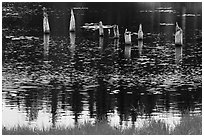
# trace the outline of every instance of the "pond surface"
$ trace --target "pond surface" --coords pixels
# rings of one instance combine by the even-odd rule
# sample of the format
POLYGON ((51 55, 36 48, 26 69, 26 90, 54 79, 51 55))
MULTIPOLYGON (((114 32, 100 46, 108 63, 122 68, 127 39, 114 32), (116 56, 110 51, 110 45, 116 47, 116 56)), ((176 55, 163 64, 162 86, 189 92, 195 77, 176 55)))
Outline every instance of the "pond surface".
POLYGON ((112 126, 126 128, 134 126, 141 127, 145 123, 152 119, 161 120, 173 127, 178 124, 181 117, 187 114, 192 115, 201 115, 202 111, 202 22, 201 3, 98 3, 2 3, 2 14, 2 104, 2 123, 4 127, 11 128, 19 125, 24 126, 35 127, 40 129, 59 126, 66 127, 73 127, 88 122, 95 122, 103 120, 107 121, 112 126), (89 31, 79 28, 86 23, 97 23, 102 20, 104 25, 108 25, 119 24, 120 34, 120 39, 114 39, 112 31, 105 30, 105 37, 98 37, 98 31, 89 31), (139 24, 143 24, 144 40, 139 42, 136 35, 132 35, 132 45, 125 45, 123 35, 126 28, 133 33, 138 31, 139 24), (50 35, 43 35, 42 28, 42 6, 48 7, 48 12, 51 30, 50 35), (176 21, 183 30, 184 34, 184 45, 181 47, 175 47, 174 43, 175 23, 176 21), (70 8, 74 8, 77 31, 74 33, 69 33, 70 8))

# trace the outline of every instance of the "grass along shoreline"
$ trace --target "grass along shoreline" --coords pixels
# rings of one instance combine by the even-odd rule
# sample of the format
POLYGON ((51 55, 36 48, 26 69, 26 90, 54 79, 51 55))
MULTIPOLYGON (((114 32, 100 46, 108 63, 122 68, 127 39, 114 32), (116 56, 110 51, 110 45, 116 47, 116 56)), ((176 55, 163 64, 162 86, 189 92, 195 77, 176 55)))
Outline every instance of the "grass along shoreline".
POLYGON ((202 133, 202 116, 186 116, 181 118, 181 120, 180 124, 175 126, 174 130, 170 131, 169 132, 169 127, 164 123, 160 121, 158 121, 152 120, 148 125, 144 125, 144 127, 140 129, 133 128, 125 129, 123 130, 112 127, 106 122, 99 122, 93 125, 89 123, 87 123, 81 126, 73 128, 66 128, 60 127, 53 129, 55 128, 51 128, 48 130, 41 130, 35 129, 33 130, 27 127, 22 127, 18 126, 17 128, 9 129, 3 128, 2 131, 2 135, 201 135, 202 133))

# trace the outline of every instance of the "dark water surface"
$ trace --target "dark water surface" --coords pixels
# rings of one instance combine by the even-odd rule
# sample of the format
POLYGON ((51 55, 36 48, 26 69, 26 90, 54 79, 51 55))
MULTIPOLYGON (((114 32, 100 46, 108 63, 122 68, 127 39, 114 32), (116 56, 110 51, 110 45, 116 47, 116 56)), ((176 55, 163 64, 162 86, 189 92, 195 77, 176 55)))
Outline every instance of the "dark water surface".
POLYGON ((4 127, 10 128, 18 125, 23 126, 36 127, 40 129, 44 128, 57 126, 70 127, 87 122, 94 122, 102 120, 106 120, 112 126, 121 126, 124 128, 133 126, 140 127, 151 119, 161 120, 173 127, 180 119, 185 114, 194 115, 201 115, 202 109, 202 22, 201 3, 2 3, 2 14, 2 98, 3 103, 2 108, 2 123, 4 127), (120 34, 120 39, 113 39, 113 31, 109 35, 106 29, 104 37, 98 37, 98 31, 87 31, 79 28, 86 23, 97 23, 100 21, 107 25, 119 24, 120 34), (126 28, 133 32, 137 32, 140 24, 143 24, 144 40, 139 42, 136 35, 132 36, 132 45, 125 45, 123 34, 126 28), (48 12, 51 30, 51 35, 43 35, 42 28, 42 6, 48 7, 48 12), (174 42, 175 22, 178 22, 184 32, 184 47, 175 47, 174 42), (76 20, 77 31, 74 33, 69 33, 70 8, 73 8, 76 20), (84 9, 79 9, 79 7, 84 7, 84 9))

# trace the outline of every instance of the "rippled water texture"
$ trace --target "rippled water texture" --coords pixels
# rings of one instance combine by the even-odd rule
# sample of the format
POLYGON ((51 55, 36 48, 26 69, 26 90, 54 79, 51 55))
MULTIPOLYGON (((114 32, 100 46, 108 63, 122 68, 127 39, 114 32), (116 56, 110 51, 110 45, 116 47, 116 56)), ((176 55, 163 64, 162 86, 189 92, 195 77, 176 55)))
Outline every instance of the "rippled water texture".
POLYGON ((201 64, 202 60, 202 22, 201 3, 85 3, 2 3, 2 29, 2 95, 3 99, 2 112, 2 123, 4 127, 10 128, 18 125, 23 126, 36 127, 40 129, 44 128, 57 126, 70 127, 87 122, 94 122, 102 120, 107 120, 110 125, 124 128, 133 126, 140 127, 151 119, 161 120, 172 126, 179 123, 180 118, 185 114, 194 115, 201 115, 202 109, 202 68, 201 64), (108 25, 119 24, 120 34, 120 39, 113 39, 113 32, 105 30, 105 37, 98 37, 98 31, 90 31, 79 28, 86 23, 97 23, 102 20, 104 25, 108 25), (43 35, 42 28, 42 6, 47 7, 51 31, 50 35, 43 35), (184 45, 181 47, 175 47, 174 43, 175 23, 176 21, 183 30, 184 34, 184 45), (75 33, 69 33, 70 8, 75 7, 74 11, 77 29, 75 33), (125 45, 123 34, 126 28, 133 33, 132 38, 132 45, 125 45), (138 42, 136 32, 138 32, 139 24, 143 24, 144 40, 138 42))

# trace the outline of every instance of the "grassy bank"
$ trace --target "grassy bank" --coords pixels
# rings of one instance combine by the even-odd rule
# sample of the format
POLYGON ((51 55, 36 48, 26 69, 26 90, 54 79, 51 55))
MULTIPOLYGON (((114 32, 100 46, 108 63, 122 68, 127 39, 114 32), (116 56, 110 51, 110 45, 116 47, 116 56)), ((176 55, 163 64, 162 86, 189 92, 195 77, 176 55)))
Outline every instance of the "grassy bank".
POLYGON ((115 128, 110 126, 105 122, 100 122, 93 125, 89 123, 87 123, 79 127, 77 127, 70 129, 61 128, 45 130, 46 131, 38 130, 32 130, 26 127, 17 127, 16 129, 12 129, 8 130, 4 128, 2 130, 2 134, 5 135, 56 135, 134 135, 132 134, 141 135, 201 135, 202 133, 202 117, 200 116, 194 116, 192 117, 185 117, 181 119, 181 123, 175 127, 175 129, 171 131, 168 130, 169 127, 164 124, 163 122, 159 121, 152 120, 149 124, 144 126, 142 129, 138 129, 132 128, 123 130, 115 128))

